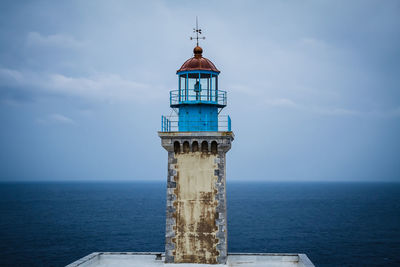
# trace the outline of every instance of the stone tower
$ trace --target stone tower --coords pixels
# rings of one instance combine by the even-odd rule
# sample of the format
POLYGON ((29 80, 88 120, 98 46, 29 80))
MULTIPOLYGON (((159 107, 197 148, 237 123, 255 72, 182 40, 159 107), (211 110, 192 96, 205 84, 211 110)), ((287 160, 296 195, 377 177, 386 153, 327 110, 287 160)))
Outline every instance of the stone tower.
POLYGON ((178 78, 178 90, 170 91, 170 105, 177 115, 168 117, 162 116, 160 136, 162 145, 168 152, 167 202, 165 259, 166 263, 184 263, 225 264, 227 259, 226 181, 226 153, 231 147, 234 135, 231 129, 230 117, 218 115, 227 103, 227 93, 218 89, 218 76, 220 72, 211 61, 202 56, 203 49, 197 45, 194 49, 194 56, 186 61, 177 72, 178 78))

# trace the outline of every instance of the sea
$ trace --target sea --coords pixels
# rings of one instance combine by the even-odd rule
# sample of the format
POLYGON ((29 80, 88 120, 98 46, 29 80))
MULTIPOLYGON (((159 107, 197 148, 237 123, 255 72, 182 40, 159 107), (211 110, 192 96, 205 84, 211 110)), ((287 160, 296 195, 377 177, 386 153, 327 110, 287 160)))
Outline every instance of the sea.
MULTIPOLYGON (((400 266, 400 183, 319 182, 227 182, 228 252, 305 253, 316 266, 400 266)), ((18 183, 0 183, 0 266, 64 266, 92 252, 105 251, 160 252, 164 250, 166 191, 166 184, 161 182, 20 182, 18 183)))

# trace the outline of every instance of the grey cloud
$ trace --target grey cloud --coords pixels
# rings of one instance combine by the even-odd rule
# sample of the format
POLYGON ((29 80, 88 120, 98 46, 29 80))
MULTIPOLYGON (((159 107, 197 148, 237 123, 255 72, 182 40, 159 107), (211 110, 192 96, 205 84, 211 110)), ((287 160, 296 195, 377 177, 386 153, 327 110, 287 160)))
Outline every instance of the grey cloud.
POLYGON ((35 121, 40 124, 55 124, 53 123, 60 124, 75 125, 76 123, 74 120, 64 115, 56 113, 52 114, 50 114, 43 118, 37 118, 35 121))
POLYGON ((163 95, 160 87, 150 85, 126 79, 117 74, 102 73, 92 75, 88 77, 73 77, 55 73, 40 73, 27 71, 23 72, 10 69, 0 68, 0 91, 12 91, 16 93, 30 91, 32 95, 42 95, 47 94, 63 96, 71 96, 78 97, 89 100, 104 101, 130 102, 139 103, 145 99, 158 99, 163 95))
POLYGON ((70 48, 82 48, 85 44, 85 42, 76 40, 73 36, 65 34, 56 34, 44 36, 37 32, 29 32, 27 36, 27 45, 30 46, 47 46, 51 47, 70 48))
POLYGON ((291 99, 283 98, 278 98, 272 99, 268 98, 264 101, 268 107, 284 109, 294 109, 298 111, 312 112, 323 115, 353 116, 360 116, 374 118, 393 118, 400 117, 400 106, 387 109, 383 110, 359 110, 336 107, 331 108, 327 107, 319 106, 308 106, 303 104, 297 103, 291 99))

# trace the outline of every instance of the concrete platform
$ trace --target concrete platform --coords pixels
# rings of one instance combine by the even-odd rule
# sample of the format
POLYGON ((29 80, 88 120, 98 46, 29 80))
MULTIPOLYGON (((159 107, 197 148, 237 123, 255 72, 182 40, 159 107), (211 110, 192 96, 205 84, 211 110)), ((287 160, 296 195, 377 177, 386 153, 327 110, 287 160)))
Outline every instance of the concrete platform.
POLYGON ((224 265, 192 264, 168 264, 164 263, 164 253, 150 252, 146 252, 142 253, 138 252, 95 252, 77 261, 66 266, 67 267, 90 267, 94 266, 105 267, 150 267, 157 266, 180 267, 191 267, 195 266, 208 267, 224 266, 235 267, 233 266, 242 267, 282 267, 291 266, 312 267, 314 266, 307 256, 305 254, 265 253, 256 254, 236 253, 228 253, 228 263, 224 265))

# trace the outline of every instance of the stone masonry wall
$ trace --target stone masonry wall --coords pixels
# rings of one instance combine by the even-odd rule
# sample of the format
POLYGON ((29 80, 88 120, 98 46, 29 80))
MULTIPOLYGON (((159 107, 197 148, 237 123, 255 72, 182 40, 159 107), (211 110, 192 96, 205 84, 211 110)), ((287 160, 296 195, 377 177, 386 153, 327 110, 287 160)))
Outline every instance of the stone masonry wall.
POLYGON ((190 133, 186 132, 172 133, 159 133, 163 146, 168 152, 167 204, 166 229, 166 263, 188 263, 221 264, 226 263, 227 255, 226 193, 225 160, 226 152, 230 149, 233 136, 231 132, 204 132, 190 133))

